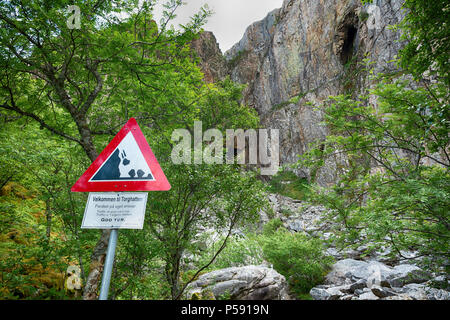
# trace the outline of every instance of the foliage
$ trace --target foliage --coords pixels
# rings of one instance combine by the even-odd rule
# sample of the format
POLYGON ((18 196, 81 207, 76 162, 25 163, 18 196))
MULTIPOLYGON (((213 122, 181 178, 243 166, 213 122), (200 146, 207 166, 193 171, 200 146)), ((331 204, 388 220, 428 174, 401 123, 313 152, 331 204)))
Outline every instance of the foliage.
POLYGON ((219 246, 213 249, 217 251, 211 256, 206 264, 198 270, 198 274, 205 269, 214 261, 216 254, 224 248, 233 229, 240 223, 254 221, 257 217, 259 211, 264 204, 264 188, 251 172, 245 173, 240 170, 238 166, 194 165, 196 166, 179 165, 168 167, 173 189, 169 192, 150 198, 147 213, 147 222, 156 238, 164 243, 163 252, 163 258, 166 263, 166 277, 171 286, 172 298, 180 296, 187 283, 180 286, 179 279, 181 258, 185 250, 197 251, 196 245, 193 241, 205 225, 209 225, 216 230, 224 230, 226 236, 219 246))
MULTIPOLYGON (((210 13, 205 6, 180 30, 166 28, 181 4, 180 0, 166 2, 162 21, 158 25, 153 19, 154 2, 128 1, 73 1, 81 10, 81 29, 68 29, 65 10, 69 3, 64 0, 54 1, 34 0, 0 2, 0 99, 1 121, 0 166, 12 170, 1 170, 0 181, 2 186, 13 180, 38 191, 38 196, 46 205, 47 219, 38 223, 43 232, 57 228, 56 221, 60 221, 59 231, 64 232, 65 238, 53 259, 67 268, 69 262, 78 261, 84 285, 84 298, 96 298, 102 263, 108 237, 105 230, 97 242, 98 232, 79 229, 86 195, 71 194, 70 187, 129 118, 134 116, 139 123, 173 188, 168 192, 150 196, 145 229, 138 234, 121 231, 115 273, 118 278, 112 282, 111 294, 117 299, 133 297, 146 298, 159 296, 177 298, 180 294, 180 255, 191 246, 190 241, 201 224, 212 221, 231 230, 235 224, 252 217, 263 203, 259 184, 252 173, 243 173, 240 166, 175 165, 171 163, 171 135, 174 129, 191 129, 194 121, 201 120, 206 128, 255 128, 259 124, 256 113, 240 103, 241 87, 228 79, 216 84, 206 84, 189 46, 197 36, 210 13), (154 283, 166 281, 151 292, 154 283), (203 210, 207 206, 211 209, 207 214, 203 210), (61 256, 70 257, 64 263, 61 256)), ((4 205, 8 219, 19 210, 8 200, 4 205)), ((30 249, 46 250, 43 244, 35 242, 30 249)))
POLYGON ((263 235, 267 236, 271 236, 272 235, 278 230, 283 228, 283 223, 280 218, 276 218, 268 221, 263 227, 263 232, 262 230, 263 235))
POLYGON ((161 271, 165 264, 161 261, 162 243, 154 238, 147 228, 143 230, 120 230, 116 252, 114 273, 110 290, 112 299, 148 299, 152 300, 167 299, 170 297, 169 287, 161 271))
MULTIPOLYGON (((450 42, 448 41, 450 34, 450 29, 448 25, 450 18, 450 5, 448 1, 444 0, 426 1, 428 0, 405 0, 402 7, 405 11, 405 16, 398 26, 391 26, 395 29, 401 29, 402 33, 402 38, 405 42, 405 46, 400 52, 400 64, 403 69, 408 71, 414 76, 416 80, 421 80, 426 72, 430 75, 438 78, 440 82, 448 87, 450 84, 450 77, 449 72, 450 68, 448 54, 450 51, 450 42)), ((374 0, 362 0, 362 4, 371 3, 374 0)))
POLYGON ((450 41, 449 43, 450 31, 449 25, 450 17, 450 5, 448 1, 444 0, 429 1, 423 0, 406 0, 404 6, 408 11, 407 15, 400 26, 403 32, 402 38, 408 42, 405 47, 401 52, 401 65, 404 69, 410 71, 418 80, 426 70, 432 75, 438 77, 442 83, 449 87, 450 85, 450 63, 448 57, 450 50, 450 41))
POLYGON ((0 207, 2 228, 0 234, 0 268, 1 272, 0 285, 0 299, 35 298, 60 298, 64 296, 64 290, 65 271, 61 256, 62 234, 54 231, 50 234, 50 239, 46 239, 45 230, 41 221, 46 219, 45 214, 45 204, 29 191, 16 183, 11 182, 3 187, 0 199, 0 207), (59 259, 53 261, 55 254, 59 259))
POLYGON ((450 176, 449 170, 450 160, 448 152, 449 110, 444 87, 437 85, 433 87, 410 89, 411 82, 395 80, 380 76, 377 85, 357 100, 344 96, 331 97, 321 108, 325 115, 325 122, 332 132, 320 146, 313 149, 301 159, 300 164, 314 167, 321 166, 326 157, 343 152, 346 156, 343 172, 338 183, 330 189, 317 188, 312 194, 317 201, 333 209, 342 224, 342 229, 338 233, 342 245, 346 245, 367 243, 370 251, 384 245, 392 249, 392 255, 402 255, 402 250, 417 250, 422 258, 421 262, 434 266, 442 265, 448 257, 449 248, 450 176), (369 96, 373 102, 375 96, 377 104, 369 103, 369 96))
POLYGON ((271 178, 269 182, 269 191, 273 193, 277 193, 282 195, 288 197, 299 200, 305 200, 308 198, 309 190, 309 184, 306 178, 300 178, 291 171, 284 169, 271 178))
MULTIPOLYGON (((259 241, 260 239, 259 235, 253 233, 249 233, 242 237, 240 236, 234 236, 229 238, 227 246, 224 249, 218 256, 212 265, 208 268, 208 272, 210 271, 232 267, 239 267, 249 265, 261 265, 264 261, 263 252, 259 241)), ((207 248, 206 252, 200 252, 200 258, 197 263, 200 265, 204 265, 206 260, 213 254, 215 249, 211 248, 207 248)), ((217 246, 217 243, 213 243, 211 247, 217 246)))
POLYGON ((283 228, 279 228, 267 233, 261 239, 262 247, 265 259, 273 265, 273 268, 286 277, 290 285, 291 291, 297 295, 309 293, 310 289, 322 282, 333 260, 324 254, 324 249, 319 239, 311 238, 304 234, 300 233, 292 233, 283 228))
POLYGON ((75 265, 83 269, 90 254, 85 250, 93 239, 93 234, 79 232, 81 217, 76 211, 82 211, 85 201, 84 197, 72 195, 66 191, 71 186, 67 181, 73 179, 80 165, 76 156, 71 154, 70 148, 37 127, 30 125, 27 130, 17 130, 13 123, 4 123, 0 136, 2 143, 0 144, 2 171, 8 173, 12 179, 1 188, 0 205, 1 218, 0 241, 2 260, 0 268, 2 272, 2 292, 9 295, 3 297, 8 299, 21 298, 35 298, 35 299, 72 297, 79 293, 65 290, 65 282, 67 278, 65 272, 70 265, 75 265), (28 290, 22 290, 23 286, 28 286, 28 290))

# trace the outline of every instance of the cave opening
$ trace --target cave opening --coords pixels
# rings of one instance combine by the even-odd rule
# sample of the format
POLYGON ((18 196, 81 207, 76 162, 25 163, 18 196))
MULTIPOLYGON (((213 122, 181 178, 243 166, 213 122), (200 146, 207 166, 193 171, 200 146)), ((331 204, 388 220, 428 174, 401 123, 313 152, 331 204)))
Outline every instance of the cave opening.
POLYGON ((346 65, 351 59, 353 55, 354 45, 355 40, 357 33, 357 28, 353 25, 348 25, 345 27, 344 36, 344 40, 341 51, 340 58, 341 61, 343 65, 346 65))

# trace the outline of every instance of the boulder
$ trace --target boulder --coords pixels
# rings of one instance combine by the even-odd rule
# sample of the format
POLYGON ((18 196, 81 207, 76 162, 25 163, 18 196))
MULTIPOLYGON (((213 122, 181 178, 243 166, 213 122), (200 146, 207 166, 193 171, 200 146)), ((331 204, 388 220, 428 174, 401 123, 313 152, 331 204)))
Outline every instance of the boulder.
POLYGON ((428 297, 425 290, 425 286, 421 284, 417 284, 413 283, 411 284, 405 285, 401 290, 402 293, 414 300, 428 300, 428 297))
POLYGON ((345 282, 355 283, 359 281, 365 281, 367 286, 376 285, 380 285, 386 287, 401 287, 410 283, 422 283, 430 280, 432 275, 416 266, 407 264, 399 265, 392 268, 378 261, 369 261, 369 262, 350 259, 345 259, 337 262, 333 265, 332 270, 326 277, 326 284, 341 285, 345 282))
POLYGON ((325 282, 326 284, 335 285, 341 285, 345 283, 347 279, 351 279, 354 271, 356 270, 360 270, 367 267, 367 262, 350 259, 345 259, 337 262, 333 265, 331 272, 326 275, 325 282))
POLYGON ((423 270, 416 266, 407 264, 403 264, 394 267, 391 272, 391 274, 388 278, 388 281, 391 287, 401 287, 408 284, 413 283, 422 283, 427 281, 431 279, 431 274, 423 270))
POLYGON ((349 292, 349 286, 347 285, 343 285, 343 286, 324 288, 316 287, 310 290, 310 294, 313 299, 316 300, 340 300, 347 296, 349 292))
POLYGON ((431 300, 450 300, 450 292, 447 291, 442 289, 430 288, 425 288, 425 291, 428 299, 431 300))
POLYGON ((318 286, 309 291, 314 300, 374 300, 380 299, 387 300, 450 300, 450 294, 447 290, 432 288, 432 275, 415 265, 405 264, 389 267, 378 261, 362 261, 350 259, 345 259, 339 261, 334 264, 330 273, 326 276, 325 285, 318 286))
POLYGON ((357 267, 348 271, 347 276, 351 278, 352 282, 361 280, 365 281, 368 287, 370 287, 373 285, 377 285, 388 286, 387 279, 391 274, 391 268, 377 261, 371 261, 369 262, 365 262, 365 264, 361 264, 357 267))
POLYGON ((188 286, 186 290, 186 299, 215 299, 226 298, 236 300, 287 300, 291 299, 288 292, 288 286, 285 277, 274 270, 264 266, 247 266, 243 267, 235 267, 218 270, 202 275, 188 286))
POLYGON ((376 296, 373 292, 369 291, 358 296, 357 300, 379 300, 380 298, 376 296))
POLYGON ((330 298, 330 293, 325 288, 321 288, 315 287, 310 290, 310 294, 313 299, 316 300, 333 300, 331 299, 330 298))
POLYGON ((366 281, 365 281, 361 279, 356 282, 352 283, 350 286, 350 292, 353 293, 357 290, 361 290, 365 288, 366 286, 366 281))
POLYGON ((384 298, 396 295, 395 292, 392 291, 383 287, 376 285, 375 285, 371 287, 371 290, 374 295, 380 298, 384 298))

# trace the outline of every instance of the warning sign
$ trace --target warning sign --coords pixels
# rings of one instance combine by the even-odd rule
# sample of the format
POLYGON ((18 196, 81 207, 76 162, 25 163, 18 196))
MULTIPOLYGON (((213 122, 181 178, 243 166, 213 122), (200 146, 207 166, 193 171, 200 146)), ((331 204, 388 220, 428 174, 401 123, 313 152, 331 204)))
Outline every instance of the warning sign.
POLYGON ((94 229, 142 229, 144 221, 147 198, 148 193, 128 193, 89 193, 89 195, 87 203, 81 228, 94 229))
POLYGON ((131 118, 118 133, 86 171, 70 189, 74 192, 111 192, 134 191, 166 191, 172 189, 167 179, 135 119, 131 118))
POLYGON ((154 180, 152 173, 131 132, 129 132, 111 155, 89 181, 116 181, 118 180, 133 181, 154 180))

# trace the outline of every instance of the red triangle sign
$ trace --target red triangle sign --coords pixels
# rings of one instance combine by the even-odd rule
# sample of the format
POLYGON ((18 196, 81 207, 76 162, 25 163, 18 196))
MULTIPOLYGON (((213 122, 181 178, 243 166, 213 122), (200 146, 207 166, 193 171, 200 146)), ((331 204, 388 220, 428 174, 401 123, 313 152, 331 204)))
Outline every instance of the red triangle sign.
POLYGON ((146 191, 165 191, 170 190, 171 186, 163 172, 135 119, 131 118, 117 134, 86 171, 78 180, 71 189, 72 192, 101 192, 146 191))

